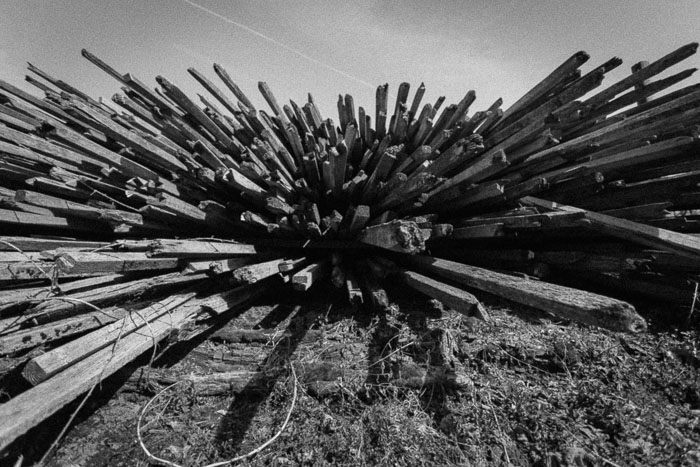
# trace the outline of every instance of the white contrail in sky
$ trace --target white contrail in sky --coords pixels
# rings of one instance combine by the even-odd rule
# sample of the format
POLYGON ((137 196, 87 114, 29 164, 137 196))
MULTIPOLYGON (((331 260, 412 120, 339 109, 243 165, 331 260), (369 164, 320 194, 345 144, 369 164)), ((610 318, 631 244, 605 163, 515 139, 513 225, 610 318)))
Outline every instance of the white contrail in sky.
POLYGON ((303 58, 316 64, 332 71, 354 81, 374 89, 377 87, 370 83, 332 66, 322 62, 275 39, 265 35, 251 28, 233 20, 211 10, 190 0, 181 0, 186 3, 201 10, 226 22, 232 24, 245 30, 250 33, 255 35, 303 58))

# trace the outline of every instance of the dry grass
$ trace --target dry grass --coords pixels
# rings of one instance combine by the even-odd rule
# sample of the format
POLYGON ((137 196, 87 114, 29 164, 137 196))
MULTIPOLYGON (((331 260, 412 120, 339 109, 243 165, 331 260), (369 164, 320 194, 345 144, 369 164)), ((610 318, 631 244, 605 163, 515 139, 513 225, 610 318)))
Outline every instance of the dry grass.
MULTIPOLYGON (((295 383, 286 362, 292 360, 297 367, 300 392, 288 426, 273 444, 243 465, 536 465, 696 465, 700 460, 700 387, 697 331, 661 331, 635 337, 553 321, 531 310, 515 310, 496 300, 485 303, 493 319, 487 324, 440 309, 440 305, 416 295, 407 295, 386 314, 336 305, 329 310, 322 292, 317 299, 293 296, 280 306, 258 305, 225 326, 287 331, 289 338, 235 345, 206 338, 182 359, 177 344, 157 365, 172 365, 172 372, 204 374, 235 366, 241 347, 260 359, 265 374, 241 393, 218 396, 202 396, 190 385, 182 384, 152 405, 144 419, 144 441, 154 454, 181 465, 194 466, 231 458, 258 447, 274 435, 285 419, 295 383), (314 381, 334 381, 321 389, 314 381)), ((139 412, 153 394, 127 390, 128 385, 108 401, 92 404, 87 418, 73 428, 49 465, 148 465, 136 442, 135 425, 139 412)))

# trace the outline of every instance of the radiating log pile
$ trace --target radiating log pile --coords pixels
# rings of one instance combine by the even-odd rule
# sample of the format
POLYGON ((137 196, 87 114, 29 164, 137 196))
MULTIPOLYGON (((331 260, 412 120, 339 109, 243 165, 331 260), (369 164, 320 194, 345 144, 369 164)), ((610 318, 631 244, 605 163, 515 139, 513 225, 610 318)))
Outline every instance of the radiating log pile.
POLYGON ((0 80, 0 317, 0 355, 13 357, 16 369, 33 386, 0 406, 0 449, 177 330, 211 315, 221 314, 263 294, 304 292, 325 281, 345 289, 350 302, 387 307, 391 298, 383 287, 389 281, 411 287, 462 313, 488 320, 488 313, 471 292, 493 294, 573 321, 634 333, 645 329, 645 321, 624 301, 546 281, 566 274, 584 286, 597 282, 612 289, 691 304, 700 269, 700 161, 700 88, 697 83, 654 97, 692 75, 694 68, 650 81, 697 51, 695 42, 635 70, 622 80, 598 92, 605 75, 623 62, 616 57, 585 73, 580 70, 590 56, 578 51, 506 110, 500 99, 481 111, 470 113, 477 94, 470 90, 459 103, 443 106, 444 98, 423 105, 423 83, 409 101, 409 83, 400 84, 392 110, 388 85, 377 87, 375 113, 355 104, 352 95, 338 96, 338 121, 323 116, 310 93, 306 103, 281 103, 264 81, 258 88, 272 112, 257 109, 220 64, 213 67, 223 87, 192 67, 187 71, 208 92, 195 101, 165 77, 157 76, 155 89, 128 73, 122 74, 85 49, 82 55, 119 82, 122 90, 107 105, 30 64, 27 81, 44 93, 42 99, 0 80))

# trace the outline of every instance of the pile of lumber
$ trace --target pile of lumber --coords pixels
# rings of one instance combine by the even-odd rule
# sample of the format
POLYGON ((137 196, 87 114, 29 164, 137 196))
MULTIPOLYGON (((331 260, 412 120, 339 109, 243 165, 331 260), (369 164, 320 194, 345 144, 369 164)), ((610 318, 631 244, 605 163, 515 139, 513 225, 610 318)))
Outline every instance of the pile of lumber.
POLYGON ((425 85, 421 84, 409 100, 409 83, 401 83, 392 104, 387 84, 377 87, 374 113, 354 103, 352 95, 339 95, 337 121, 323 116, 310 93, 306 103, 280 103, 266 82, 258 86, 271 111, 257 109, 222 66, 213 65, 218 81, 191 67, 188 71, 204 90, 195 100, 162 75, 154 87, 118 71, 85 49, 82 55, 122 85, 110 104, 93 98, 31 64, 26 79, 40 91, 34 95, 0 80, 0 340, 1 374, 22 376, 31 386, 0 406, 0 450, 55 412, 180 329, 241 307, 256 296, 307 291, 327 281, 346 291, 349 301, 375 307, 388 306, 387 283, 410 287, 463 314, 488 320, 487 311, 472 293, 496 295, 577 322, 626 332, 642 332, 647 325, 629 302, 549 281, 572 281, 582 288, 602 283, 614 297, 626 293, 672 300, 690 308, 696 292, 700 267, 700 163, 697 159, 700 131, 700 85, 677 85, 694 73, 694 68, 654 79, 694 53, 699 45, 693 42, 651 63, 638 62, 627 77, 600 91, 602 80, 623 61, 615 57, 583 73, 587 53, 578 51, 505 111, 501 100, 473 113, 476 92, 469 90, 457 104, 423 103, 425 85))

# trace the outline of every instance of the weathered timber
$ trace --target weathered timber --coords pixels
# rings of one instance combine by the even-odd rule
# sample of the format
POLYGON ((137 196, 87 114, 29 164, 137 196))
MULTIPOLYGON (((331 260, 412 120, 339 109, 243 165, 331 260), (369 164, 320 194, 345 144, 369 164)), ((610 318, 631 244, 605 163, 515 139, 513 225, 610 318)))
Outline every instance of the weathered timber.
POLYGON ((149 242, 147 256, 152 257, 203 258, 212 258, 242 255, 254 255, 261 252, 261 248, 254 246, 256 245, 231 242, 222 242, 198 240, 182 240, 156 239, 149 242))
MULTIPOLYGON (((60 280, 60 277, 51 285, 32 286, 0 291, 0 310, 11 308, 26 307, 33 303, 55 295, 73 293, 94 287, 99 287, 103 285, 124 281, 128 281, 130 276, 122 274, 109 274, 91 278, 66 282, 60 280)), ((0 320, 0 334, 2 329, 6 329, 9 321, 0 320)), ((15 321, 17 317, 9 319, 15 321)))
POLYGON ((450 180, 450 182, 439 186, 429 193, 428 205, 441 202, 461 196, 470 189, 471 184, 484 180, 496 174, 506 168, 510 165, 505 154, 502 150, 495 153, 492 157, 479 159, 462 172, 460 177, 450 180))
POLYGON ((583 212, 585 220, 589 222, 589 227, 613 236, 638 243, 692 258, 700 258, 700 239, 692 236, 631 221, 570 206, 550 202, 532 197, 528 197, 521 199, 523 203, 547 209, 574 212, 583 212))
POLYGON ((63 319, 26 329, 21 329, 5 335, 0 335, 0 355, 9 355, 58 340, 84 333, 124 318, 128 313, 127 309, 116 307, 106 307, 98 311, 85 312, 79 315, 63 319))
POLYGON ((484 320, 488 320, 488 315, 486 310, 476 297, 467 292, 450 285, 435 280, 431 278, 415 272, 407 270, 400 270, 395 273, 403 283, 433 298, 438 300, 448 307, 467 316, 475 316, 484 320))
POLYGON ((70 107, 85 114, 91 119, 95 121, 98 128, 108 136, 127 146, 148 156, 139 161, 145 165, 149 164, 172 171, 186 171, 187 167, 174 156, 138 135, 123 128, 113 120, 95 111, 87 105, 75 101, 70 103, 70 107))
POLYGON ((308 261, 308 259, 304 257, 299 258, 286 260, 279 264, 279 273, 288 273, 305 265, 308 261))
POLYGON ((176 269, 179 265, 178 258, 152 258, 143 253, 99 252, 84 252, 62 251, 60 249, 55 251, 55 260, 58 270, 62 273, 73 275, 78 275, 104 273, 120 273, 147 270, 161 270, 176 269))
POLYGON ((204 309, 218 313, 226 311, 249 299, 252 293, 258 293, 263 289, 242 287, 230 292, 226 296, 216 295, 191 300, 187 305, 177 307, 165 318, 150 322, 149 333, 131 333, 121 339, 112 347, 103 348, 40 384, 14 398, 0 407, 0 418, 7 421, 0 428, 0 449, 4 449, 14 440, 59 410, 65 405, 142 354, 173 331, 180 328, 204 309))
POLYGON ((359 304, 363 303, 363 296, 361 287, 352 268, 346 268, 345 275, 346 288, 348 293, 348 299, 351 304, 359 304))
POLYGON ((386 249, 399 252, 413 254, 424 251, 425 247, 425 242, 429 236, 414 222, 410 222, 397 220, 388 223, 371 226, 366 228, 359 233, 358 238, 360 242, 386 249))
MULTIPOLYGON (((656 98, 651 97, 693 75, 694 68, 653 81, 649 79, 694 53, 698 44, 689 44, 647 66, 633 66, 632 75, 586 98, 621 61, 615 57, 583 75, 579 67, 588 57, 578 52, 503 113, 501 99, 485 110, 467 115, 476 93, 469 91, 459 103, 443 107, 444 97, 419 109, 426 88, 422 84, 408 109, 408 82, 398 87, 393 113, 387 114, 388 84, 377 87, 375 130, 364 107, 357 107, 351 94, 339 95, 337 121, 323 118, 311 95, 304 106, 282 105, 263 82, 258 86, 273 112, 258 111, 219 65, 214 69, 228 87, 222 91, 195 70, 189 71, 213 97, 198 96, 204 108, 161 77, 163 89, 151 89, 132 75, 120 73, 85 51, 85 56, 123 84, 123 95, 115 99, 120 113, 30 64, 29 69, 44 81, 28 80, 46 96, 43 100, 0 81, 0 224, 9 237, 0 237, 0 353, 24 352, 42 343, 51 347, 84 334, 65 347, 73 350, 42 384, 0 406, 0 447, 185 323, 221 312, 256 294, 220 290, 235 281, 258 282, 248 290, 307 289, 329 275, 333 284, 348 290, 348 299, 386 308, 390 298, 380 284, 381 248, 403 267, 394 278, 466 314, 480 310, 466 290, 477 289, 572 320, 629 332, 643 331, 644 323, 626 303, 532 279, 562 278, 689 306, 700 266, 700 164, 695 160, 700 132, 700 85, 690 85, 656 98), (178 304, 156 294, 200 280, 207 293, 178 304), (432 258, 409 256, 425 249, 426 240, 433 255, 496 269, 502 273, 432 258), (119 341, 99 338, 120 320, 131 323, 119 341)), ((262 345, 251 350, 241 344, 251 365, 263 364, 262 345)), ((313 393, 338 384, 319 380, 307 386, 313 393)), ((194 386, 226 388, 219 378, 211 383, 193 378, 194 386)))
POLYGON ((94 353, 120 340, 139 329, 143 328, 146 335, 150 332, 151 322, 166 314, 164 321, 167 320, 167 315, 171 315, 174 309, 196 296, 198 291, 190 289, 163 299, 143 309, 128 314, 130 315, 41 355, 29 361, 23 372, 24 377, 31 383, 35 385, 82 360, 94 353))
POLYGON ((105 248, 112 244, 109 242, 103 242, 63 239, 40 238, 24 237, 0 236, 0 251, 41 251, 55 249, 61 247, 73 250, 82 249, 87 251, 105 248))
POLYGON ((544 282, 525 279, 451 261, 427 256, 417 255, 406 258, 407 263, 420 271, 442 277, 454 281, 471 288, 480 290, 529 306, 551 313, 557 316, 590 325, 603 327, 619 331, 638 332, 646 329, 645 321, 637 314, 633 306, 627 303, 592 293, 544 282))
POLYGON ((584 106, 594 108, 607 102, 621 92, 643 82, 647 79, 658 74, 664 70, 690 56, 696 52, 698 47, 698 43, 690 43, 670 53, 651 64, 645 67, 641 68, 625 78, 588 99, 584 102, 584 106))
POLYGON ((523 109, 530 105, 538 99, 548 93, 558 84, 565 79, 590 58, 588 54, 582 51, 579 51, 564 62, 549 75, 519 99, 510 107, 505 111, 496 127, 503 126, 503 122, 508 122, 523 109))
POLYGON ((71 283, 52 293, 46 293, 30 301, 35 305, 19 317, 1 321, 13 321, 13 326, 9 329, 5 326, 0 333, 71 316, 90 310, 95 310, 98 305, 102 307, 115 304, 129 297, 136 297, 151 296, 169 289, 188 285, 206 278, 202 275, 182 277, 179 273, 171 273, 156 276, 131 280, 124 280, 123 276, 109 275, 105 277, 112 279, 108 282, 115 282, 115 278, 121 279, 115 283, 101 284, 100 277, 79 282, 92 285, 90 290, 71 292, 79 289, 71 283))
POLYGON ((330 272, 329 264, 326 260, 324 260, 307 265, 292 276, 292 285, 295 290, 302 291, 306 291, 330 272))
POLYGON ((222 274, 227 272, 234 271, 259 259, 263 259, 265 255, 259 255, 258 257, 248 256, 219 260, 210 262, 208 267, 211 272, 215 274, 222 274))
POLYGON ((288 261, 284 258, 280 258, 272 260, 244 266, 233 271, 233 279, 239 283, 252 284, 277 274, 279 273, 279 265, 288 261))
POLYGON ((230 77, 227 71, 220 65, 215 63, 213 66, 216 73, 219 77, 240 102, 239 107, 241 102, 245 107, 245 109, 240 109, 244 111, 247 110, 254 111, 256 110, 251 102, 230 77))

